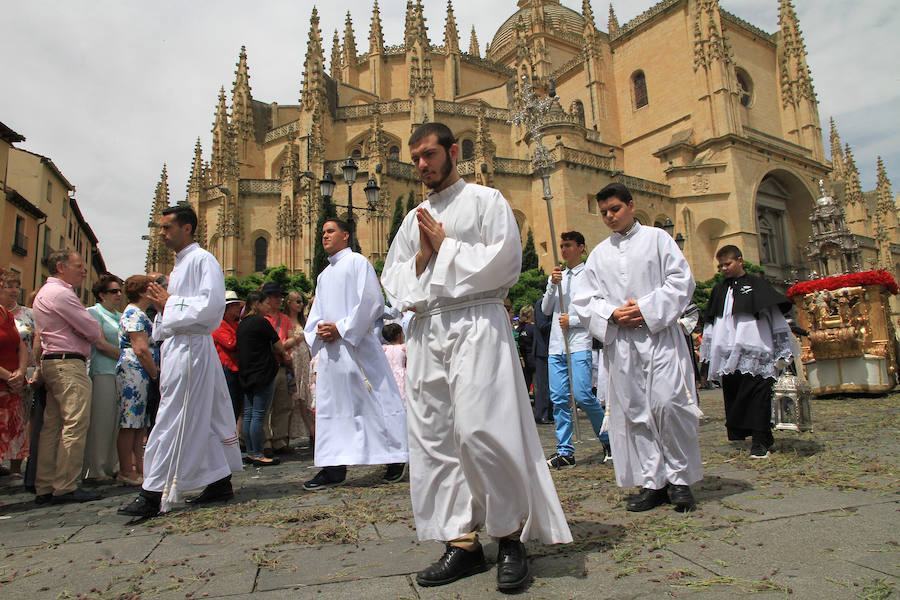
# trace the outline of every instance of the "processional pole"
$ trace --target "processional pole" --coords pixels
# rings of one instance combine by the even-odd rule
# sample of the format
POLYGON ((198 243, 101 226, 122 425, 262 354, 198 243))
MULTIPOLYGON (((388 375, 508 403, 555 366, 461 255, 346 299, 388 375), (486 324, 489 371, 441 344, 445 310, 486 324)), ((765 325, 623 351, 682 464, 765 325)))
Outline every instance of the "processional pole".
MULTIPOLYGON (((520 125, 527 129, 526 140, 529 136, 536 146, 532 154, 533 171, 542 178, 543 196, 546 204, 551 241, 550 245, 553 250, 554 266, 560 263, 557 245, 553 214, 551 204, 552 196, 550 184, 550 176, 555 164, 550 152, 542 142, 544 118, 550 112, 555 94, 552 80, 548 98, 539 98, 526 75, 521 75, 520 108, 513 112, 509 124, 520 125)), ((570 331, 561 328, 567 365, 570 409, 574 426, 575 442, 579 444, 582 440, 574 391, 571 356, 569 339, 570 331)), ((561 314, 567 314, 562 288, 562 282, 556 285, 561 314)))

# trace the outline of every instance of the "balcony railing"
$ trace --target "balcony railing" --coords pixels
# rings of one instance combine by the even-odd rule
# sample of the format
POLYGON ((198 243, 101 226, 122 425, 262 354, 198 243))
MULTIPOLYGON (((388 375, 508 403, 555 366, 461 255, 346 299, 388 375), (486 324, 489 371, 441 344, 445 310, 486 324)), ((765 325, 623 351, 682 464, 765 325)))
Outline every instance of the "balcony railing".
POLYGON ((16 232, 14 236, 12 247, 13 252, 22 256, 26 256, 27 252, 28 238, 24 234, 16 232))

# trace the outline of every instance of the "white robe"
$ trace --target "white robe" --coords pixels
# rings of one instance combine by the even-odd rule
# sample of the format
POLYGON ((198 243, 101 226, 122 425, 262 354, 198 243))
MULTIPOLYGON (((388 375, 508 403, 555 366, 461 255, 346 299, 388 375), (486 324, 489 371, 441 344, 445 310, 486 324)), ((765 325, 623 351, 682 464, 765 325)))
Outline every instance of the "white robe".
POLYGON ((677 322, 690 301, 695 285, 688 263, 672 238, 664 230, 636 224, 625 236, 614 233, 591 252, 572 304, 572 310, 587 324, 592 335, 604 343, 604 363, 608 379, 606 396, 610 422, 609 427, 617 483, 620 487, 639 485, 659 490, 667 484, 690 485, 702 478, 698 433, 698 418, 701 414, 697 406, 692 364, 686 341, 677 322), (637 301, 646 323, 638 328, 620 327, 609 320, 614 310, 631 299, 637 301))
POLYGON ((704 325, 703 338, 699 352, 701 362, 709 363, 708 380, 719 382, 724 375, 737 372, 773 379, 777 376, 775 365, 778 360, 787 360, 799 353, 789 326, 778 307, 767 307, 757 316, 750 314, 733 314, 733 291, 730 286, 726 292, 722 315, 704 325))
POLYGON ((220 325, 225 306, 223 274, 217 259, 194 243, 178 252, 168 287, 169 296, 164 312, 156 317, 152 338, 161 344, 160 404, 155 425, 149 436, 144 455, 144 490, 164 492, 161 509, 165 512, 178 498, 180 490, 198 489, 241 470, 242 464, 231 400, 211 334, 220 325))
POLYGON ((316 428, 314 461, 316 466, 406 463, 408 458, 405 408, 389 364, 373 327, 384 311, 384 300, 374 267, 363 257, 347 248, 328 258, 330 263, 318 277, 314 300, 305 329, 305 336, 313 357, 318 355, 316 371, 316 428), (319 322, 334 322, 341 336, 339 340, 327 343, 315 334, 319 322))
POLYGON ((391 246, 381 280, 394 308, 418 311, 409 328, 407 342, 407 395, 410 442, 410 494, 419 538, 449 541, 484 527, 488 536, 503 537, 521 531, 520 540, 539 539, 546 543, 566 543, 572 540, 537 434, 507 311, 501 301, 518 278, 521 262, 521 244, 517 225, 508 203, 497 190, 460 181, 421 203, 443 225, 447 237, 420 277, 415 274, 415 259, 420 239, 415 210, 406 216, 391 246))

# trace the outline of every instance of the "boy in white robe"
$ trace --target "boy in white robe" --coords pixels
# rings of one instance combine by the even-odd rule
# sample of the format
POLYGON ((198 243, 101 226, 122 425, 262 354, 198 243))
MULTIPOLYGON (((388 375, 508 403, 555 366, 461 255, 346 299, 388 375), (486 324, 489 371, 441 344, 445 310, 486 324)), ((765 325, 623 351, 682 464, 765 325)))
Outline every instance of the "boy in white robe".
POLYGON ((350 226, 341 220, 327 220, 323 226, 323 247, 329 255, 329 265, 319 274, 314 299, 304 332, 313 357, 318 356, 316 375, 316 427, 314 464, 323 468, 315 477, 304 483, 304 489, 314 491, 340 484, 346 479, 346 465, 388 464, 383 481, 390 484, 404 478, 408 458, 405 408, 390 367, 373 326, 384 314, 384 299, 374 268, 364 257, 349 248, 350 226))
POLYGON ((733 245, 726 245, 717 252, 716 259, 724 279, 714 287, 708 303, 699 360, 709 364, 708 380, 722 383, 726 419, 725 423, 729 440, 744 440, 748 435, 752 438, 750 458, 764 459, 769 457, 774 440, 771 430, 771 411, 772 389, 776 378, 775 365, 778 360, 789 360, 794 354, 794 339, 784 315, 793 307, 789 299, 775 290, 765 279, 745 273, 741 250, 733 245))
POLYGON ((487 534, 499 538, 497 585, 502 590, 514 590, 526 582, 530 573, 522 540, 539 539, 545 543, 566 543, 572 540, 538 438, 507 312, 502 304, 509 288, 517 281, 521 266, 521 243, 517 225, 509 205, 498 191, 462 181, 456 169, 458 147, 449 128, 437 122, 420 126, 409 140, 412 158, 426 186, 432 190, 427 199, 406 216, 389 250, 381 280, 394 308, 417 311, 407 335, 407 396, 410 443, 410 490, 419 538, 447 541, 444 557, 417 574, 418 585, 439 586, 488 569, 476 532, 483 526, 487 534))
POLYGON ((212 255, 192 240, 198 217, 189 206, 177 206, 164 210, 159 229, 166 246, 176 251, 176 260, 167 289, 154 282, 149 284, 147 293, 158 311, 153 328, 153 337, 161 346, 160 403, 155 424, 148 438, 144 459, 144 481, 138 498, 117 512, 138 517, 150 517, 168 510, 179 498, 179 491, 205 488, 201 494, 186 501, 195 505, 232 499, 231 473, 242 471, 242 462, 230 396, 211 334, 221 323, 225 307, 224 277, 220 265, 212 255))
POLYGON ((689 266, 674 240, 662 229, 641 226, 634 218, 634 203, 629 191, 621 183, 611 183, 597 194, 598 206, 605 223, 614 232, 591 252, 571 306, 594 337, 602 341, 608 389, 606 393, 610 436, 618 486, 642 486, 641 492, 626 503, 629 511, 646 511, 671 500, 677 511, 694 510, 695 502, 689 486, 702 478, 698 433, 698 410, 690 353, 677 321, 690 301, 695 285, 689 266))

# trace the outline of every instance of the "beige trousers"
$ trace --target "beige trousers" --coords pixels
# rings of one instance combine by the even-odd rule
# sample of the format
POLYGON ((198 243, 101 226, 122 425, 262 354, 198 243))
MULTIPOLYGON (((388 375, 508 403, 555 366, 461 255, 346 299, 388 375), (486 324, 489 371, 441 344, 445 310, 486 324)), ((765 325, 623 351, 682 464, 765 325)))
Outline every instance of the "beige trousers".
POLYGON ((292 402, 287 384, 286 367, 280 366, 276 375, 273 397, 266 415, 264 432, 266 436, 265 447, 275 450, 279 450, 288 446, 290 441, 289 435, 290 417, 292 409, 292 402))
POLYGON ((92 396, 90 414, 90 425, 87 434, 84 457, 84 478, 111 478, 118 472, 118 454, 117 449, 118 415, 119 407, 115 375, 95 375, 92 379, 92 396))
POLYGON ((92 384, 87 374, 86 362, 76 359, 48 360, 42 362, 42 370, 47 394, 42 427, 40 434, 35 486, 37 495, 51 493, 61 495, 74 491, 77 486, 77 479, 81 475, 85 445, 90 419, 92 384))

